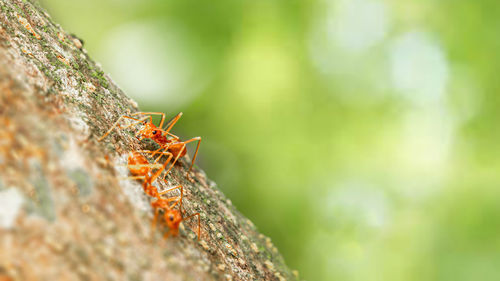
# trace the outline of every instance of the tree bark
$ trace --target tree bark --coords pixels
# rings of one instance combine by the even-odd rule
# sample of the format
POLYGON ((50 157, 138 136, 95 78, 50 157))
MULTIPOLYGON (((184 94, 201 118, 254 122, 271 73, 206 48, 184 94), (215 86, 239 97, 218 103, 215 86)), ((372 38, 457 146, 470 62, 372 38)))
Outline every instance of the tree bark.
POLYGON ((116 130, 103 142, 96 141, 122 115, 137 112, 137 104, 123 93, 87 54, 79 39, 65 33, 35 1, 0 0, 0 31, 0 280, 296 280, 298 275, 288 269, 279 253, 268 238, 258 232, 252 222, 241 215, 203 171, 195 169, 192 175, 194 183, 185 179, 188 161, 183 159, 172 171, 169 180, 171 184, 183 184, 185 191, 184 208, 187 214, 201 212, 201 236, 198 242, 195 234, 196 220, 182 222, 179 237, 163 239, 163 234, 168 230, 165 226, 151 227, 153 212, 150 206, 151 198, 144 194, 140 181, 127 180, 126 156, 129 151, 152 145, 145 142, 138 142, 127 130, 116 130))

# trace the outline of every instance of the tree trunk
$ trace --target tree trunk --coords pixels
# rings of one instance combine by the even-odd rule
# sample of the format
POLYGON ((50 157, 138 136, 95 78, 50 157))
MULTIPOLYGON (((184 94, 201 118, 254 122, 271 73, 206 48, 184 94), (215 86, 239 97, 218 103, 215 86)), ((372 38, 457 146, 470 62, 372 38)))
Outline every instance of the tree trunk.
POLYGON ((168 229, 163 223, 152 229, 151 224, 153 212, 150 206, 151 198, 143 193, 141 182, 127 179, 126 155, 129 151, 144 148, 149 143, 138 142, 128 130, 116 130, 101 143, 96 140, 122 115, 138 111, 136 103, 125 95, 89 57, 78 39, 64 32, 36 2, 23 0, 0 0, 0 31, 0 280, 296 280, 298 275, 287 268, 281 256, 268 238, 258 232, 252 222, 241 215, 203 171, 195 169, 192 175, 194 183, 186 180, 187 160, 181 160, 168 177, 171 184, 183 184, 185 193, 183 206, 187 214, 201 212, 201 238, 197 241, 195 232, 196 220, 182 222, 179 236, 163 239, 163 235, 168 229))

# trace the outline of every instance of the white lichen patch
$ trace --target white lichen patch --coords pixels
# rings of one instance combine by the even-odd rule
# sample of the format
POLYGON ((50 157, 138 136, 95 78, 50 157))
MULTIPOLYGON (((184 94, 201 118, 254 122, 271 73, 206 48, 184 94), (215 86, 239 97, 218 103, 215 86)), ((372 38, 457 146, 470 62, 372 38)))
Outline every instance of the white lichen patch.
POLYGON ((266 245, 268 249, 272 249, 273 247, 273 245, 270 238, 268 237, 265 238, 266 242, 266 245))
POLYGON ((226 265, 221 263, 221 265, 220 263, 217 267, 220 271, 224 271, 226 267, 226 265))
POLYGON ((274 269, 274 265, 270 260, 266 260, 264 263, 268 269, 274 272, 275 268, 274 269))
POLYGON ((57 35, 58 39, 62 41, 65 41, 65 37, 63 33, 62 32, 58 32, 57 35))
POLYGON ((72 57, 71 53, 68 52, 63 49, 59 44, 54 41, 52 45, 51 43, 51 47, 55 50, 54 54, 56 55, 57 54, 63 55, 62 56, 67 59, 72 59, 72 57))
POLYGON ((72 41, 75 47, 79 49, 81 49, 83 46, 82 42, 77 38, 73 38, 72 41))
POLYGON ((276 272, 275 275, 275 277, 277 277, 279 281, 286 281, 286 279, 280 274, 282 273, 276 272))
POLYGON ((61 167, 63 167, 67 170, 81 169, 84 165, 84 159, 81 153, 80 147, 77 143, 74 138, 71 138, 64 148, 64 150, 65 150, 60 159, 61 167))
POLYGON ((137 102, 132 99, 128 99, 129 104, 136 108, 138 108, 138 106, 137 102))
POLYGON ((68 74, 68 70, 64 68, 60 68, 56 70, 55 71, 55 72, 60 79, 62 83, 63 91, 62 93, 66 95, 71 96, 77 100, 81 102, 84 102, 88 104, 90 100, 87 98, 78 98, 80 97, 80 93, 78 90, 78 83, 75 78, 74 76, 68 74))
POLYGON ((90 82, 86 82, 84 84, 86 89, 88 89, 86 90, 92 93, 96 91, 96 87, 90 82))
POLYGON ((199 242, 201 246, 202 246, 205 251, 211 250, 210 249, 210 248, 208 244, 203 240, 199 240, 201 241, 199 242))
POLYGON ((216 228, 214 224, 210 223, 209 224, 210 229, 214 232, 216 232, 217 229, 216 228))
POLYGON ((254 243, 251 244, 251 248, 255 253, 259 253, 259 249, 257 245, 254 243))
POLYGON ((88 136, 90 133, 90 129, 88 125, 84 120, 87 119, 86 115, 82 112, 79 117, 72 115, 67 116, 66 118, 69 122, 72 128, 82 133, 82 136, 88 136))
POLYGON ((237 253, 235 249, 234 249, 232 245, 226 242, 225 241, 224 246, 229 253, 235 257, 237 256, 237 253))
POLYGON ((44 239, 45 243, 47 243, 52 249, 58 253, 61 253, 64 249, 64 245, 59 241, 53 237, 51 236, 46 236, 44 239))
POLYGON ((0 227, 7 229, 13 228, 15 220, 18 215, 20 211, 24 201, 24 197, 17 188, 9 188, 0 192, 0 227))
POLYGON ((32 49, 32 45, 25 45, 27 46, 23 46, 20 48, 23 53, 31 56, 35 56, 33 54, 34 51, 32 49))
POLYGON ((143 211, 145 212, 150 211, 150 205, 148 201, 144 198, 144 192, 139 184, 133 181, 134 180, 122 179, 124 180, 120 180, 119 184, 130 203, 138 210, 143 211))

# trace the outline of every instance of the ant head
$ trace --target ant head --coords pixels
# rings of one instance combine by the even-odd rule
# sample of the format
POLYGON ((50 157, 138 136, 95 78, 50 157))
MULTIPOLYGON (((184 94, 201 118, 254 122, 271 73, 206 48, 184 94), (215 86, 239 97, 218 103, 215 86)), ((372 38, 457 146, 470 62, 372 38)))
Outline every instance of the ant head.
POLYGON ((136 135, 139 140, 141 140, 145 138, 153 138, 153 137, 158 135, 161 134, 161 129, 157 127, 152 123, 147 121, 144 121, 143 123, 143 127, 140 129, 136 135))
POLYGON ((164 215, 164 217, 168 226, 171 230, 176 229, 178 229, 179 225, 182 220, 182 216, 179 210, 167 210, 164 215))

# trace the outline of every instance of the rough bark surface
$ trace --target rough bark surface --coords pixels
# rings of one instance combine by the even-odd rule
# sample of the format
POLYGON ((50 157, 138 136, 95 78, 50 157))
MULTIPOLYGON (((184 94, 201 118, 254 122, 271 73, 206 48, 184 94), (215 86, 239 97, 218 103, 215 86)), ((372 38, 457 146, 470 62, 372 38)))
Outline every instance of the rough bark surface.
MULTIPOLYGON (((188 167, 186 159, 174 168, 169 178, 170 184, 182 184, 185 188, 184 206, 187 214, 201 212, 202 237, 198 242, 195 233, 195 221, 183 221, 179 237, 162 239, 166 227, 151 228, 152 211, 149 204, 151 199, 142 190, 140 182, 122 179, 129 176, 125 165, 127 152, 150 145, 132 138, 130 131, 116 131, 103 142, 96 141, 119 116, 137 111, 137 104, 125 95, 89 57, 78 39, 64 32, 36 2, 16 0, 0 0, 0 280, 294 280, 298 277, 287 268, 281 256, 268 238, 259 233, 251 222, 240 214, 201 170, 196 169, 192 174, 195 182, 191 184, 184 176, 188 167)), ((166 184, 156 183, 164 188, 166 184)))

